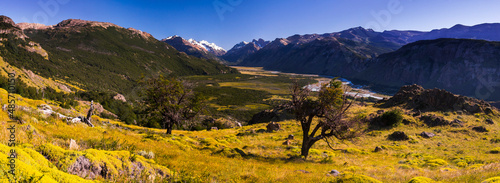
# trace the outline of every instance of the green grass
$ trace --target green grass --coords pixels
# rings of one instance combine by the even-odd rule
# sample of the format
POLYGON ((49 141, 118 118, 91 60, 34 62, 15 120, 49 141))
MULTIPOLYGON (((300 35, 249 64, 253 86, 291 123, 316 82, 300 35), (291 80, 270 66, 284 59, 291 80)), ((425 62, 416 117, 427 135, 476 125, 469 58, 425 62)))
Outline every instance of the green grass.
MULTIPOLYGON (((116 157, 126 156, 127 152, 137 153, 143 151, 154 153, 154 165, 164 166, 172 172, 172 179, 176 181, 197 182, 354 182, 358 181, 407 182, 414 178, 423 176, 435 181, 448 182, 480 182, 489 178, 500 176, 500 156, 489 152, 498 146, 489 140, 499 138, 498 133, 500 129, 497 125, 488 125, 489 132, 485 134, 474 132, 468 128, 464 127, 470 133, 455 133, 456 128, 448 127, 437 127, 429 128, 419 122, 416 124, 395 126, 391 129, 384 129, 357 138, 351 141, 335 141, 331 150, 325 142, 320 141, 313 146, 310 152, 310 157, 306 161, 296 158, 300 153, 301 131, 297 121, 281 121, 282 130, 272 133, 259 133, 251 135, 237 136, 236 134, 265 128, 265 124, 259 124, 237 128, 212 131, 173 131, 173 135, 166 135, 164 130, 144 128, 125 124, 111 120, 111 126, 102 122, 108 120, 93 116, 96 128, 90 128, 83 124, 69 125, 62 121, 51 116, 40 116, 33 112, 19 111, 21 117, 26 119, 35 118, 37 120, 26 120, 38 133, 29 138, 29 131, 19 130, 16 135, 20 144, 30 144, 30 149, 41 151, 48 144, 52 144, 55 150, 48 156, 51 164, 56 167, 58 172, 68 176, 64 169, 66 158, 69 139, 75 139, 80 146, 81 150, 72 153, 91 153, 97 161, 101 161, 98 156, 107 156, 106 154, 116 157), (418 142, 401 141, 397 142, 388 140, 387 136, 395 131, 403 131, 418 142), (428 139, 417 136, 423 131, 436 133, 435 137, 428 139), (295 136, 289 147, 282 144, 291 133, 295 136), (336 177, 326 175, 333 169, 340 171, 342 176, 336 177), (381 152, 373 152, 376 146, 383 147, 381 152)), ((372 106, 356 106, 351 111, 350 116, 373 113, 380 109, 372 106)), ((462 115, 467 125, 474 126, 482 124, 482 120, 477 121, 475 116, 462 115)), ((44 101, 24 99, 18 105, 34 108, 44 101)), ((0 128, 0 142, 6 145, 7 139, 6 123, 2 122, 0 128)), ((1 105, 6 103, 6 91, 0 90, 2 97, 1 105)), ((0 121, 6 121, 8 115, 4 112, 0 112, 0 121)), ((47 171, 33 174, 39 178, 42 174, 51 177, 47 171)), ((116 158, 108 163, 115 165, 119 164, 116 158)), ((43 162, 43 167, 53 166, 43 162)), ((455 118, 456 114, 450 114, 449 118, 455 118)), ((111 172, 119 172, 118 166, 114 166, 116 170, 111 172)), ((498 117, 491 117, 496 121, 500 120, 498 117)), ((32 165, 31 169, 40 170, 32 165)), ((72 111, 78 113, 84 111, 72 111)))

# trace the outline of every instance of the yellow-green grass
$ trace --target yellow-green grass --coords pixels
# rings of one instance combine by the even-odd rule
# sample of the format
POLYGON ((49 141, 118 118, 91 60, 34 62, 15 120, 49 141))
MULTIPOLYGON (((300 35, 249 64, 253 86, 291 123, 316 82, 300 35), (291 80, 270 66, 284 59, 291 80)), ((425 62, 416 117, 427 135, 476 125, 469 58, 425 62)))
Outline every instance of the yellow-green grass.
MULTIPOLYGON (((448 127, 427 127, 417 119, 413 119, 416 123, 409 125, 400 125, 390 129, 383 129, 363 135, 350 141, 333 140, 332 150, 325 141, 319 141, 312 147, 309 158, 305 161, 299 158, 301 138, 300 124, 293 120, 280 122, 282 130, 272 133, 248 133, 252 129, 256 131, 266 128, 266 124, 259 124, 237 128, 212 131, 173 131, 173 135, 165 135, 165 130, 144 128, 125 124, 117 121, 92 117, 97 127, 91 128, 83 124, 69 124, 52 116, 43 116, 33 112, 18 111, 18 115, 29 124, 19 125, 16 137, 20 144, 31 144, 19 147, 23 151, 38 150, 47 144, 61 147, 63 151, 68 152, 69 140, 74 138, 81 147, 77 153, 92 152, 98 154, 109 152, 136 152, 141 150, 154 152, 153 165, 164 166, 171 170, 173 179, 178 181, 223 182, 346 182, 360 178, 373 179, 383 182, 408 182, 413 178, 422 176, 436 181, 447 182, 480 182, 493 177, 500 176, 500 155, 491 153, 492 149, 499 147, 500 143, 494 143, 490 140, 499 138, 498 117, 484 116, 461 115, 467 127, 458 128, 448 127), (411 141, 390 141, 386 137, 394 131, 403 131, 410 135, 411 141), (115 149, 92 150, 91 144, 102 141, 116 143, 115 149), (490 132, 480 133, 472 131, 470 126, 480 125, 487 127, 490 132), (290 133, 296 136, 289 147, 282 144, 290 133), (428 139, 418 136, 423 131, 435 133, 435 137, 428 139), (334 177, 327 173, 333 169, 340 171, 342 176, 334 177), (491 118, 495 121, 496 125, 486 125, 483 118, 491 118), (384 149, 380 152, 372 152, 378 146, 384 149), (31 125, 30 130, 26 130, 26 125, 31 125)), ((381 109, 375 107, 355 105, 348 116, 368 115, 381 109)), ((0 115, 1 131, 0 142, 7 145, 8 137, 6 112, 2 111, 0 115)), ((46 101, 20 99, 18 105, 34 109, 46 101)), ((51 166, 46 161, 32 155, 44 169, 51 166)), ((6 90, 0 90, 2 107, 6 102, 6 90)), ((456 114, 435 113, 449 119, 456 118, 456 114)), ((49 174, 32 165, 30 171, 49 174)), ((81 113, 88 106, 82 106, 78 109, 71 112, 81 113)), ((63 169, 57 169, 59 173, 65 173, 63 169)))
POLYGON ((242 89, 249 89, 266 91, 272 94, 289 94, 289 91, 290 83, 272 83, 264 82, 253 80, 247 80, 249 81, 231 82, 227 82, 219 83, 220 86, 224 87, 224 86, 237 88, 242 89))

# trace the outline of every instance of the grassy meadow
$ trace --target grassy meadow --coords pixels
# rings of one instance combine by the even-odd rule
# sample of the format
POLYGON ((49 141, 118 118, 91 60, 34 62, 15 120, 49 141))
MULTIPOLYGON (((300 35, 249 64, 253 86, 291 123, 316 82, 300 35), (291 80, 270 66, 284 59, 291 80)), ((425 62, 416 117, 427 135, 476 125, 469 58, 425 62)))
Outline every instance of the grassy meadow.
MULTIPOLYGON (((91 128, 83 124, 70 124, 54 115, 45 115, 36 110, 38 105, 45 104, 51 105, 51 101, 31 100, 17 96, 17 108, 15 114, 25 124, 17 124, 17 131, 18 150, 26 153, 19 154, 18 165, 19 182, 174 182, 372 182, 452 182, 469 183, 498 181, 500 176, 500 117, 491 115, 467 115, 450 112, 431 112, 448 120, 459 119, 466 123, 464 127, 428 127, 421 121, 409 115, 403 115, 409 123, 387 128, 366 131, 363 135, 350 141, 333 140, 332 150, 325 141, 318 141, 312 148, 307 161, 300 158, 301 129, 299 123, 293 120, 281 121, 281 130, 271 133, 261 132, 268 124, 258 124, 234 128, 218 130, 186 131, 174 130, 172 135, 166 135, 164 130, 127 125, 121 122, 93 116, 96 127, 91 128), (70 158, 79 155, 89 156, 96 163, 105 163, 114 167, 113 176, 107 179, 100 178, 90 181, 67 173, 66 167, 76 160, 70 158), (136 178, 127 178, 119 171, 137 161, 150 168, 157 168, 169 173, 170 177, 153 179, 147 172, 143 176, 136 178), (388 135, 396 131, 402 131, 409 135, 410 141, 393 141, 388 139, 388 135), (74 139, 80 147, 75 150, 69 150, 70 139, 74 139), (437 134, 432 138, 424 138, 419 135, 423 131, 437 134), (485 126, 488 132, 477 132, 471 129, 475 126, 485 126), (290 145, 283 145, 289 135, 295 135, 290 145), (339 171, 340 175, 334 176, 329 173, 332 169, 339 171), (492 119, 496 124, 486 124, 485 119, 492 119), (381 147, 382 151, 374 152, 375 147, 381 147), (146 156, 142 152, 148 152, 146 156)), ((284 83, 290 80, 289 76, 256 70, 239 75, 213 76, 194 76, 189 79, 205 85, 195 90, 206 92, 211 98, 210 105, 217 111, 226 111, 229 115, 233 111, 259 111, 270 106, 272 100, 286 100, 288 87, 284 83), (227 91, 224 95, 215 91, 227 91), (240 102, 241 97, 246 97, 244 102, 240 102)), ((8 168, 5 164, 8 150, 7 112, 3 110, 0 114, 0 162, 0 182, 8 182, 5 172, 8 168)), ((350 117, 367 116, 380 110, 371 103, 358 103, 349 112, 350 117)), ((89 106, 81 105, 74 109, 68 110, 52 106, 55 111, 70 116, 83 115, 89 106)), ((0 88, 1 106, 7 103, 7 92, 0 88)), ((302 78, 304 83, 313 81, 315 78, 302 78)), ((387 111, 392 109, 381 109, 387 111)))

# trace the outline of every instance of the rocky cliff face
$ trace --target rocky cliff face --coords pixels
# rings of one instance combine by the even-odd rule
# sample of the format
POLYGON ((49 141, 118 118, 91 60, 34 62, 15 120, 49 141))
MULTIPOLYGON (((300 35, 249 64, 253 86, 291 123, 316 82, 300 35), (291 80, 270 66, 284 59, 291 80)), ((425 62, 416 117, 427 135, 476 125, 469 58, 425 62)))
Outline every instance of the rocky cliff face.
POLYGON ((407 85, 400 88, 400 89, 394 96, 387 100, 379 102, 382 107, 390 107, 399 106, 403 107, 417 111, 455 111, 466 112, 471 114, 478 113, 494 113, 495 108, 485 101, 460 95, 456 95, 450 92, 440 89, 425 89, 421 86, 413 84, 415 85, 407 85))
POLYGON ((166 43, 172 46, 179 51, 183 52, 189 55, 201 58, 217 60, 219 60, 218 56, 223 55, 227 52, 225 50, 219 47, 212 43, 208 43, 207 41, 203 41, 199 42, 195 40, 191 39, 187 40, 179 36, 172 36, 161 40, 161 41, 166 43))
POLYGON ((224 55, 220 58, 222 58, 227 61, 233 63, 238 63, 242 61, 262 48, 266 46, 270 43, 270 41, 266 41, 262 39, 253 39, 252 42, 244 42, 244 41, 237 44, 224 55))
POLYGON ((368 81, 369 83, 397 87, 407 84, 418 84, 428 88, 438 88, 445 89, 452 92, 483 99, 494 100, 500 100, 500 58, 500 42, 493 42, 478 40, 456 39, 438 39, 434 40, 419 41, 409 44, 394 52, 388 53, 366 62, 365 68, 362 72, 352 75, 351 78, 368 81))

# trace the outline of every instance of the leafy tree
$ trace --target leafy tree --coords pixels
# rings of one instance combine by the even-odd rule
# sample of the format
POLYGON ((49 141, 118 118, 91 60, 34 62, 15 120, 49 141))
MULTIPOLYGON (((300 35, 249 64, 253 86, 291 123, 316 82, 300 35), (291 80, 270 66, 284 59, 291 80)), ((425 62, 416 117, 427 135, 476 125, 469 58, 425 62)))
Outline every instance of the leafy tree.
POLYGON ((354 100, 348 101, 342 87, 342 83, 335 78, 328 83, 323 85, 318 94, 318 96, 315 100, 311 95, 311 90, 301 86, 295 82, 291 88, 292 99, 291 104, 296 120, 300 121, 303 134, 303 139, 301 151, 301 155, 306 159, 308 155, 309 151, 313 144, 320 140, 325 140, 330 145, 328 139, 332 137, 339 139, 349 139, 354 137, 358 134, 356 128, 361 127, 360 121, 356 120, 350 120, 346 119, 346 114, 348 110, 352 105, 354 100), (313 124, 313 118, 320 118, 315 127, 313 124))
POLYGON ((151 78, 141 82, 145 85, 145 89, 143 93, 144 101, 143 99, 144 110, 146 113, 146 117, 148 121, 158 121, 161 127, 167 130, 167 134, 171 134, 174 125, 181 127, 182 123, 195 117, 201 112, 204 107, 205 98, 197 93, 193 92, 192 88, 193 88, 192 84, 178 80, 172 77, 166 78, 162 76, 155 78, 151 78))

